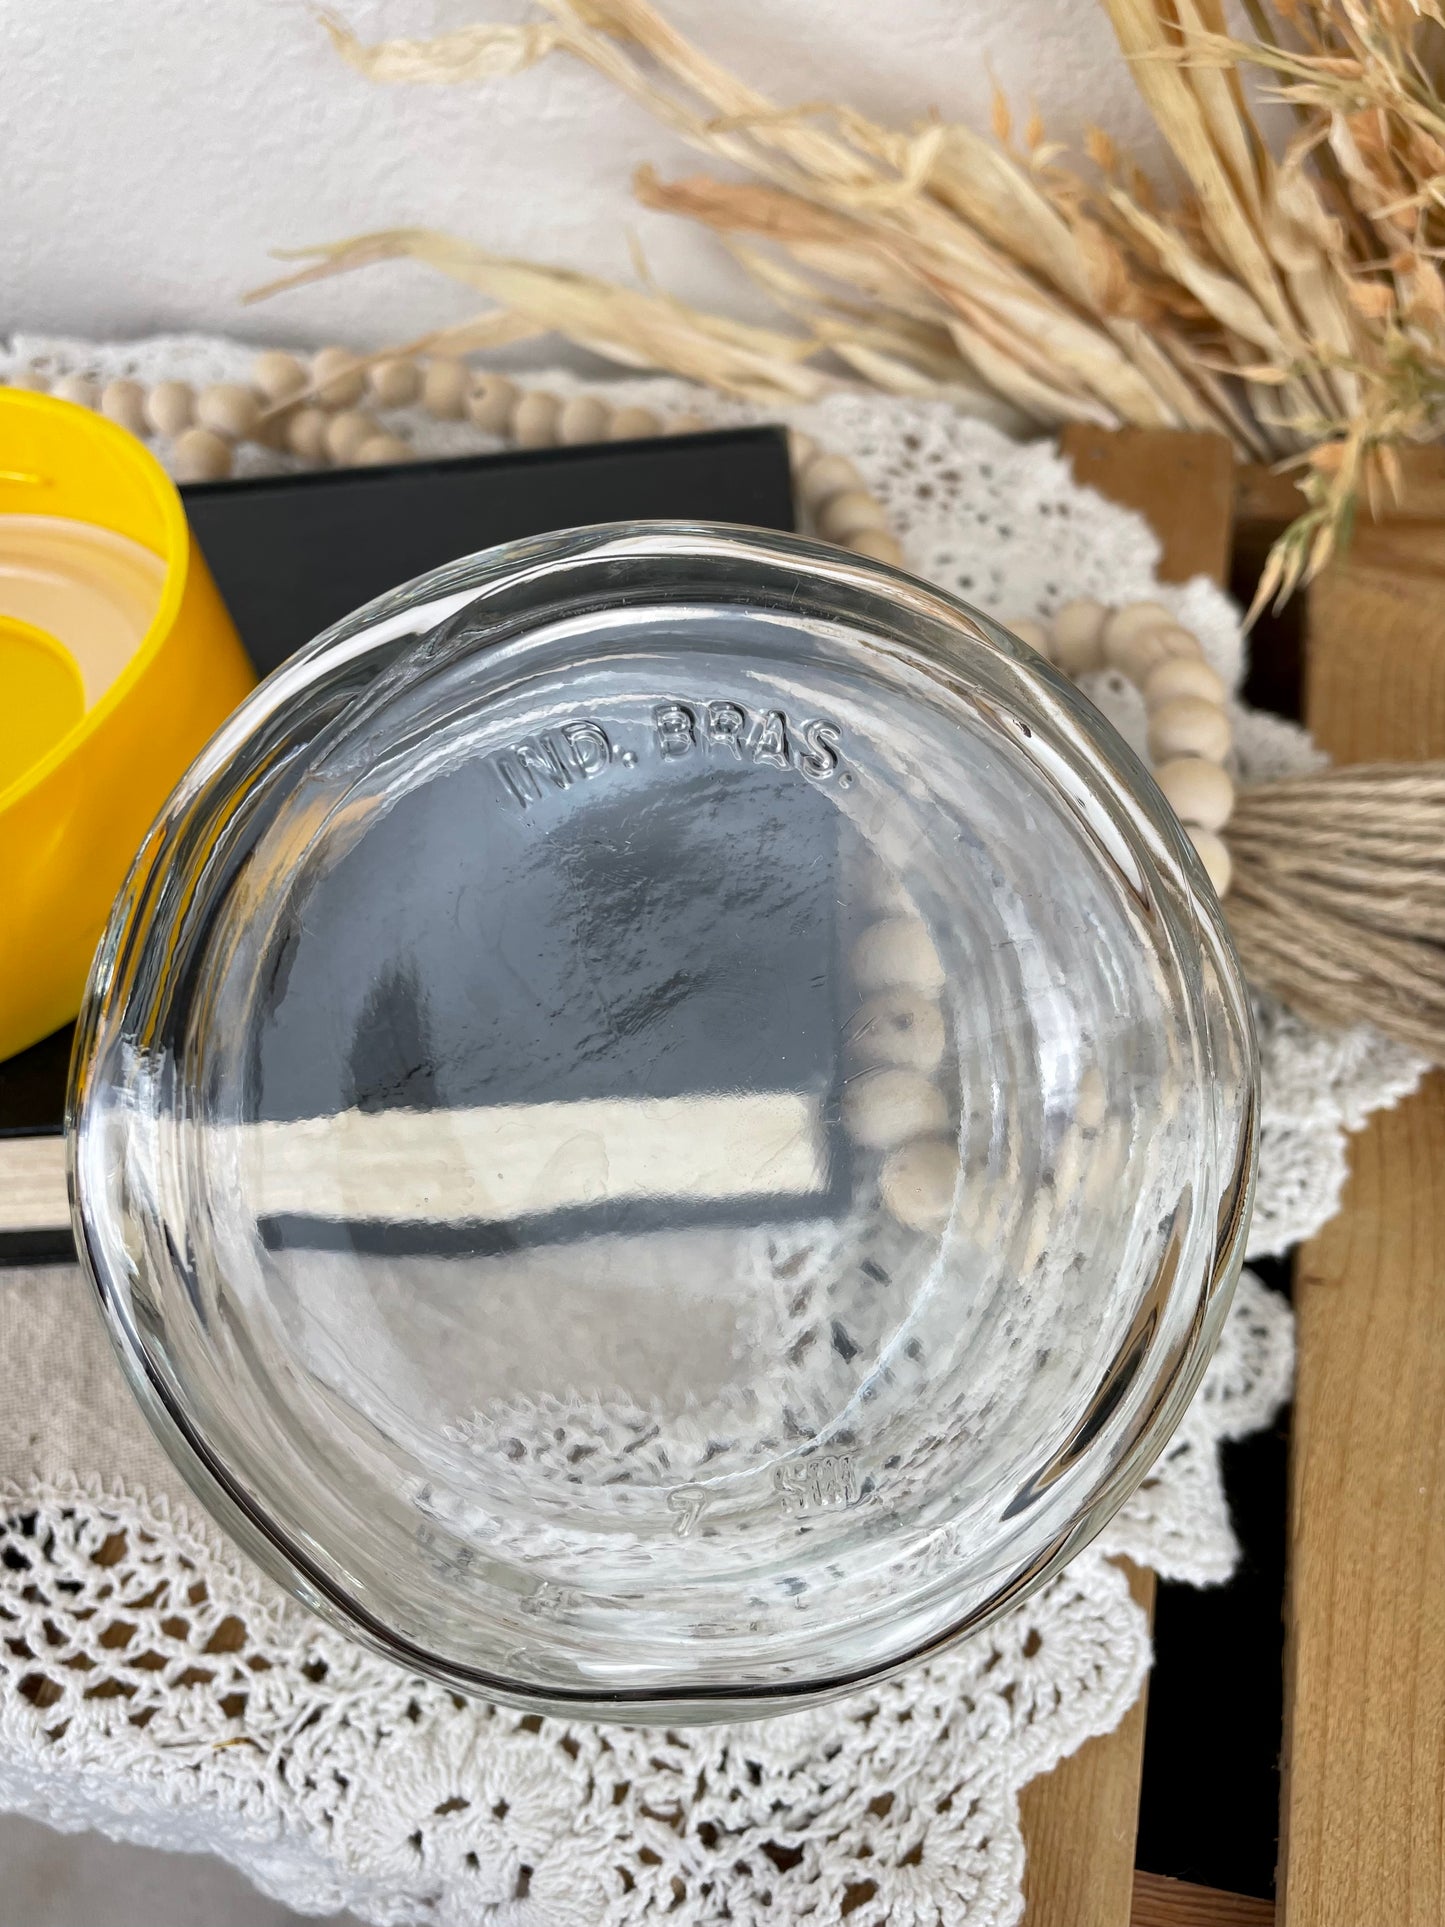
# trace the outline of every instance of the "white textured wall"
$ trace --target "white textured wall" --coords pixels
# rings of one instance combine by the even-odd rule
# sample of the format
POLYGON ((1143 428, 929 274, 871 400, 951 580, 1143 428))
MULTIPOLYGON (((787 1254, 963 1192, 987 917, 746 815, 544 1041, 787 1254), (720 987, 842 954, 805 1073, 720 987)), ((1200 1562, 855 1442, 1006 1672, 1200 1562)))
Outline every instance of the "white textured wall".
MULTIPOLYGON (((301 341, 333 336, 362 345, 405 335, 467 310, 466 297, 417 268, 391 265, 245 310, 239 295, 273 272, 268 250, 386 225, 424 223, 451 229, 493 248, 628 278, 627 227, 633 226, 659 276, 681 293, 746 313, 751 305, 720 252, 681 223, 631 207, 629 173, 644 158, 677 172, 697 161, 591 72, 560 58, 516 79, 468 88, 375 88, 338 61, 307 0, 0 0, 0 327, 116 337, 190 326, 301 341)), ((674 21, 780 100, 844 98, 877 115, 907 121, 927 108, 986 124, 989 63, 1020 111, 1034 98, 1052 130, 1069 136, 1091 118, 1148 147, 1148 127, 1101 13, 1085 0, 669 0, 674 21)), ((335 0, 363 38, 445 31, 476 18, 525 18, 516 0, 335 0)))

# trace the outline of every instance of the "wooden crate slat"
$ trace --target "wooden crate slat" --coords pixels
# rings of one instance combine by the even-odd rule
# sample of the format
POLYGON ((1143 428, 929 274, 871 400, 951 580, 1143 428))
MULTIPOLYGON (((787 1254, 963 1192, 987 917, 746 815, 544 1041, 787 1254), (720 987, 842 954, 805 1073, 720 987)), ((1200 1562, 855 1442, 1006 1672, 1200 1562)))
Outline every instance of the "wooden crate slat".
POLYGON ((1202 573, 1221 583, 1228 579, 1234 500, 1235 465, 1230 448, 1221 437, 1206 433, 1148 429, 1108 430, 1086 424, 1071 424, 1061 432, 1061 449, 1071 461, 1076 479, 1111 499, 1144 515, 1160 539, 1163 551, 1158 571, 1161 581, 1182 582, 1202 573))
POLYGON ((1142 1872, 1135 1874, 1131 1927, 1272 1927, 1276 1912, 1271 1901, 1231 1893, 1142 1872))
MULTIPOLYGON (((1116 1730, 1088 1741, 1050 1773, 1031 1782, 1020 1797, 1027 1854, 1024 1881, 1026 1927, 1126 1927, 1132 1916, 1135 1854, 1147 1703, 1147 1687, 1116 1730)), ((1152 1571, 1128 1566, 1131 1593, 1151 1619, 1156 1585, 1152 1571)))
MULTIPOLYGON (((1374 1118, 1352 1141, 1350 1178, 1342 1211, 1300 1253, 1296 1289, 1299 1355, 1292 1454, 1280 1915, 1287 1927, 1436 1927, 1445 1915, 1445 1077, 1436 1075, 1413 1099, 1374 1118)), ((1378 563, 1372 532, 1364 531, 1356 553, 1311 592, 1305 713, 1318 739, 1341 762, 1445 755, 1445 592, 1437 579, 1378 563)))
MULTIPOLYGON (((1025 1927, 1128 1927, 1134 1895, 1134 1863, 1145 1722, 1144 1696, 1115 1731, 1092 1740, 1052 1772, 1026 1787, 1021 1803, 1027 1847, 1025 1927)), ((1062 451, 1073 461, 1076 475, 1111 499, 1144 512, 1162 543, 1161 580, 1179 581, 1202 571, 1222 581, 1227 571, 1232 511, 1232 462, 1227 446, 1215 437, 1156 430, 1107 431, 1073 425, 1061 435, 1062 451)), ((1130 1569, 1131 1590, 1152 1619, 1154 1574, 1130 1569)))
MULTIPOLYGON (((1402 493, 1399 501, 1386 496, 1381 505, 1383 525, 1445 519, 1445 447, 1424 446, 1400 450, 1402 493)), ((1307 507, 1291 472, 1280 473, 1265 465, 1241 464, 1236 470, 1236 521, 1242 524, 1285 525, 1307 507)), ((1360 531, 1364 532, 1372 526, 1366 510, 1361 512, 1360 531)))

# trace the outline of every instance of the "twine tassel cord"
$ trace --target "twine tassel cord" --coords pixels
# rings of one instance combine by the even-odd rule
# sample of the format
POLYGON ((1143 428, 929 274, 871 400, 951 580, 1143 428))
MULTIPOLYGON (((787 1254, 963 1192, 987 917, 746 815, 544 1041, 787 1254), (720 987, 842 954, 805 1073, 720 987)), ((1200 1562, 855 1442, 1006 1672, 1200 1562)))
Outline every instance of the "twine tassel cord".
POLYGON ((1445 1063, 1445 763, 1359 765, 1293 777, 1241 792, 1227 833, 1234 871, 1226 908, 1247 975, 1273 989, 1307 1016, 1337 1028, 1364 1021, 1445 1063))

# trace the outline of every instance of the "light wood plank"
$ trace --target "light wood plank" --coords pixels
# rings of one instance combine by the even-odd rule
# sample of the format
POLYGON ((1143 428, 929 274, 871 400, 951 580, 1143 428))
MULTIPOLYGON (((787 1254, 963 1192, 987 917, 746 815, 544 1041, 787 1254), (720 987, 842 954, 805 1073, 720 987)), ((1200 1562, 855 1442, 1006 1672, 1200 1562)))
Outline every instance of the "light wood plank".
MULTIPOLYGON (((1430 446, 1400 450, 1402 491, 1400 500, 1387 497, 1383 505, 1383 522, 1445 520, 1445 448, 1430 446)), ((1291 473, 1279 473, 1266 466, 1243 463, 1235 471, 1235 518, 1241 524, 1286 525, 1307 506, 1291 473)), ((1363 534, 1373 526, 1366 512, 1362 510, 1359 529, 1363 534)))
MULTIPOLYGON (((1299 1357, 1292 1453, 1280 1918, 1285 1927, 1434 1927, 1445 1918, 1445 1077, 1435 1075, 1415 1098, 1374 1119, 1353 1139, 1351 1176, 1341 1213, 1301 1251, 1296 1288, 1299 1357)), ((1371 564, 1369 541, 1312 591, 1305 713, 1319 739, 1340 761, 1445 756, 1445 589, 1437 580, 1371 564)))
POLYGON ((1160 538, 1163 550, 1158 572, 1161 581, 1181 582, 1201 573, 1222 584, 1228 577, 1234 498, 1235 462, 1227 442, 1211 434, 1152 429, 1105 430, 1088 424, 1071 424, 1061 433, 1061 448, 1072 463, 1076 479, 1118 503, 1142 513, 1160 538))
MULTIPOLYGON (((1131 1919, 1135 1853, 1148 1686, 1116 1730, 1089 1741, 1050 1773, 1027 1785, 1020 1799, 1027 1853, 1024 1882, 1026 1927, 1124 1927, 1131 1919)), ((1127 1567, 1132 1594, 1152 1620, 1156 1581, 1151 1570, 1127 1567)))
MULTIPOLYGON (((1143 1695, 1115 1732, 1097 1738, 1025 1790, 1021 1801, 1027 1854, 1025 1885, 1027 1927, 1127 1927, 1131 1912, 1146 1706, 1143 1695)), ((1179 581, 1203 571, 1222 581, 1227 568, 1232 506, 1232 457, 1226 444, 1214 437, 1151 430, 1105 431, 1074 425, 1064 431, 1060 442, 1078 477, 1111 499, 1144 512, 1162 543, 1161 580, 1179 581)), ((1155 1575, 1129 1568, 1131 1589, 1152 1620, 1155 1575)))

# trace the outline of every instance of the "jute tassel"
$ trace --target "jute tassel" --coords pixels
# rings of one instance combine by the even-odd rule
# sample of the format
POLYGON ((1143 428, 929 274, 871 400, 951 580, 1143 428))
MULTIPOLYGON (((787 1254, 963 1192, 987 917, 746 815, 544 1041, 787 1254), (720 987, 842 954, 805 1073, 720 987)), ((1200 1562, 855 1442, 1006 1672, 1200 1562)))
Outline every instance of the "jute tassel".
POLYGON ((1322 1024, 1339 1027, 1363 1021, 1445 1063, 1445 762, 1348 766, 1270 783, 1241 792, 1226 833, 1234 868, 1226 909, 1246 973, 1322 1024))

